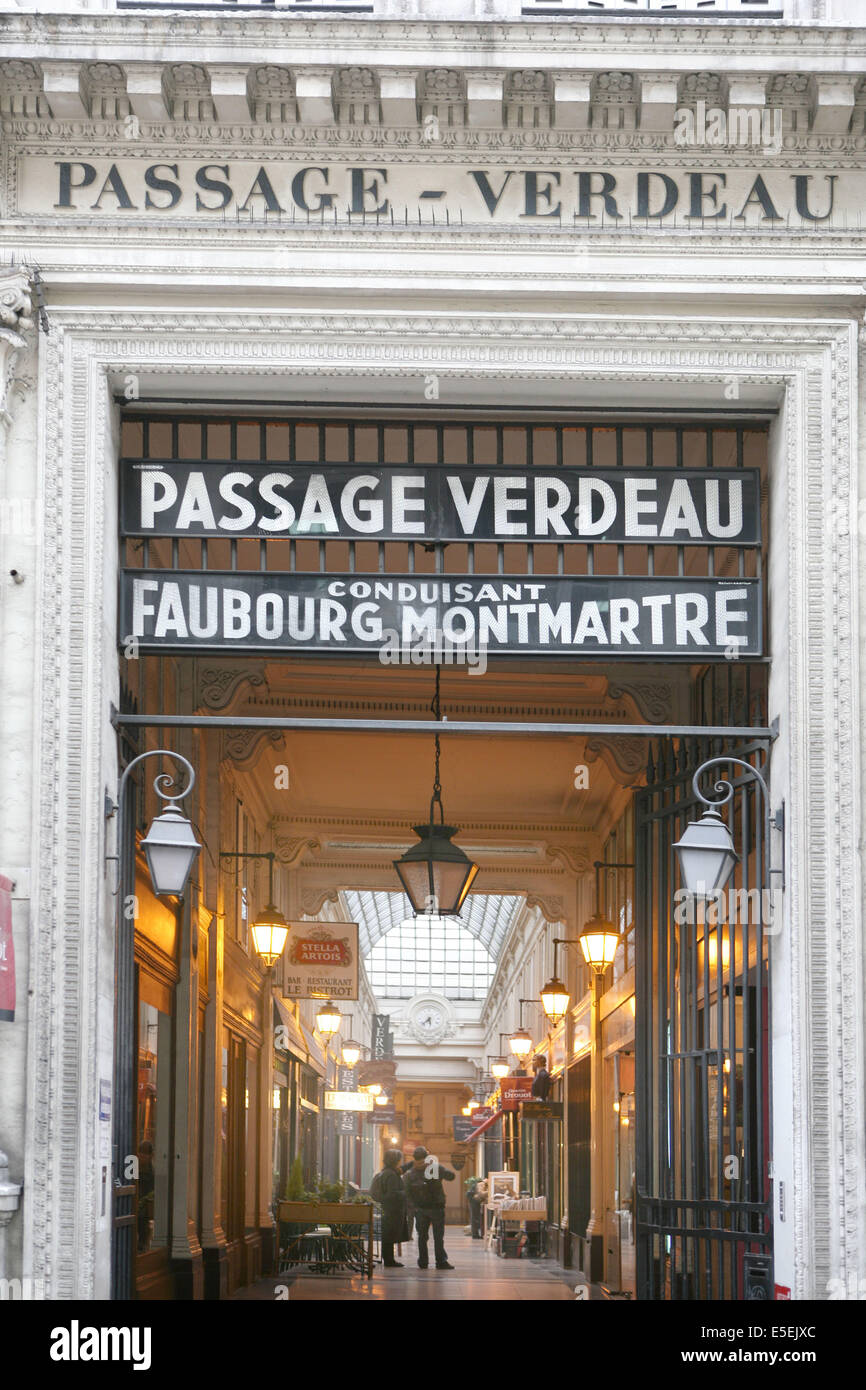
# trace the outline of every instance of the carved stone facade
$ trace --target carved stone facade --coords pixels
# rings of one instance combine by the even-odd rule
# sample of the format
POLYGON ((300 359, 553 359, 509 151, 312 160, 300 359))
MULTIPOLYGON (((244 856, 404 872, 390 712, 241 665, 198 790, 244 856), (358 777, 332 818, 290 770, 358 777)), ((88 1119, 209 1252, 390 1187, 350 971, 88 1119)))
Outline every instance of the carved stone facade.
MULTIPOLYGON (((197 221, 118 212, 102 222, 83 207, 69 223, 26 213, 19 158, 89 162, 137 138, 150 161, 202 165, 260 161, 278 146, 312 166, 346 155, 360 167, 378 167, 386 147, 404 169, 420 158, 497 173, 554 151, 561 165, 689 172, 696 157, 673 144, 675 104, 727 104, 742 96, 741 51, 724 27, 636 25, 616 34, 595 22, 570 49, 558 24, 536 19, 531 55, 512 24, 498 27, 493 66, 488 25, 309 20, 290 55, 269 48, 264 20, 173 15, 171 28, 109 13, 79 17, 75 47, 63 16, 4 15, 0 102, 6 136, 1 235, 14 266, 0 283, 0 359, 7 466, 41 499, 41 528, 34 569, 18 597, 34 602, 30 697, 12 684, 15 726, 4 744, 32 822, 28 850, 6 822, 0 867, 28 886, 27 1112, 20 1130, 24 1185, 20 1267, 55 1299, 105 1297, 110 1230, 100 1203, 100 1082, 111 1069, 114 903, 102 866, 114 832, 104 824, 104 789, 117 787, 117 746, 109 710, 119 702, 116 624, 118 403, 132 382, 141 400, 361 402, 367 408, 420 407, 428 377, 456 408, 587 410, 723 412, 735 387, 741 408, 770 419, 770 715, 781 720, 772 763, 772 798, 788 807, 785 927, 772 945, 777 1280, 800 1298, 824 1297, 830 1278, 866 1279, 863 890, 859 866, 863 801, 862 558, 860 512, 864 233, 853 211, 825 226, 599 226, 581 243, 553 224, 345 226, 197 221), (52 331, 38 337, 38 370, 27 367, 20 421, 7 406, 34 328, 32 266, 40 265, 52 331)), ((754 25, 748 56, 763 69, 755 101, 793 113, 778 166, 787 180, 802 170, 857 179, 865 145, 863 87, 850 66, 866 61, 866 37, 754 25)), ((594 853, 591 827, 582 841, 558 835, 527 868, 494 864, 496 890, 523 891, 538 934, 579 916, 594 853)), ((282 823, 275 828, 280 866, 295 877, 296 910, 311 916, 337 903, 348 857, 326 853, 319 829, 282 823)), ((268 694, 265 663, 199 660, 190 684, 188 708, 213 713, 268 694)), ((652 723, 685 714, 676 677, 607 674, 606 698, 652 723)), ((639 744, 600 738, 588 748, 625 785, 641 770, 639 744)), ((227 739, 222 753, 240 770, 266 747, 249 736, 227 739)), ((724 150, 712 164, 733 176, 756 169, 754 152, 724 150)), ((369 855, 358 885, 380 886, 392 851, 369 855)))

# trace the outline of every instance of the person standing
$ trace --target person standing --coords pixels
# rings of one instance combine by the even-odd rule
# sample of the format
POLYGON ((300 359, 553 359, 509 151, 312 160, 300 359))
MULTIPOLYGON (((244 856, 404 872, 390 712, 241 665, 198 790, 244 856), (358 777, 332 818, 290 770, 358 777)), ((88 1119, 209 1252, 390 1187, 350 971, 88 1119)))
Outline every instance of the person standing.
POLYGON ((482 1196, 479 1190, 480 1180, 476 1177, 471 1180, 467 1195, 470 1213, 470 1226, 472 1239, 481 1239, 482 1207, 482 1196))
POLYGON ((454 1269, 448 1260, 444 1245, 445 1210, 446 1204, 443 1181, 454 1181, 455 1173, 441 1166, 435 1156, 428 1153, 425 1147, 419 1146, 414 1151, 412 1168, 405 1174, 404 1182, 408 1199, 414 1208, 418 1243, 418 1268, 428 1269, 428 1236, 432 1226, 436 1269, 454 1269))
POLYGON ((533 1060, 532 1065, 534 1074, 531 1089, 531 1094, 534 1099, 547 1102, 552 1085, 552 1080, 547 1069, 547 1058, 543 1055, 538 1055, 533 1060))
POLYGON ((407 1199, 400 1173, 402 1154, 394 1149, 385 1152, 382 1169, 375 1176, 371 1185, 371 1194, 381 1208, 381 1245, 383 1266, 387 1268, 403 1268, 402 1264, 394 1259, 394 1245, 409 1239, 407 1216, 407 1199))

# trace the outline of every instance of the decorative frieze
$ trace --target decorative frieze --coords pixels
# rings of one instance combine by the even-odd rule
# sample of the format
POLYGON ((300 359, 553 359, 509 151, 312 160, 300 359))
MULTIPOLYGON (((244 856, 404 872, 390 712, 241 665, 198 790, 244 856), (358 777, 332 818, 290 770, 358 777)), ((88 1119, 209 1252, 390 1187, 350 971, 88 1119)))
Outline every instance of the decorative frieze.
POLYGON ((556 72, 552 67, 408 67, 395 71, 364 64, 329 67, 243 63, 145 62, 125 59, 98 62, 5 60, 0 66, 0 115, 66 122, 124 120, 132 113, 142 122, 163 124, 162 139, 187 139, 197 126, 220 122, 230 129, 261 123, 314 127, 416 129, 420 124, 426 140, 443 138, 441 133, 475 129, 509 131, 563 129, 672 135, 676 110, 683 109, 761 110, 765 105, 783 108, 785 132, 834 136, 848 133, 858 98, 860 76, 856 73, 833 74, 796 68, 781 72, 700 71, 683 74, 663 66, 639 73, 621 70, 556 72), (429 121, 437 121, 438 131, 431 137, 429 121))

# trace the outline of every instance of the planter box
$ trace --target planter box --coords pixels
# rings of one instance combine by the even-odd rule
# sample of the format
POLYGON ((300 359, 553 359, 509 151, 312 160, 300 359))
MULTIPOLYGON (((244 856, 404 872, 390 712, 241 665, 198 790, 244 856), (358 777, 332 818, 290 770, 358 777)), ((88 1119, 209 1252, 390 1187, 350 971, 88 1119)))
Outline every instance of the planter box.
POLYGON ((288 1265, 307 1264, 326 1273, 332 1269, 349 1265, 371 1278, 373 1270, 373 1218, 374 1208, 372 1203, 322 1202, 299 1202, 284 1200, 278 1202, 279 1237, 282 1262, 284 1237, 289 1243, 284 1250, 288 1265), (320 1225, 333 1229, 319 1239, 308 1234, 320 1225))
POLYGON ((306 1226, 331 1223, 361 1225, 369 1225, 372 1203, 323 1202, 319 1203, 281 1200, 278 1205, 278 1221, 283 1222, 300 1223, 306 1226))

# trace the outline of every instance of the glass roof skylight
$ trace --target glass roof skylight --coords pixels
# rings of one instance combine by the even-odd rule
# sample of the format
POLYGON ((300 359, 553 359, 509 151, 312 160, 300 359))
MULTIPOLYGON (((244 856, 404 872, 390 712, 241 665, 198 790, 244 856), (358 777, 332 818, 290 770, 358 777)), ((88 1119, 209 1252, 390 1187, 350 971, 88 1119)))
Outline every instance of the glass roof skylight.
MULTIPOLYGON (((367 957, 375 945, 390 931, 412 917, 409 901, 404 894, 394 891, 346 890, 344 896, 352 919, 360 923, 360 948, 363 956, 367 957)), ((462 910, 460 921, 495 962, 500 952, 523 901, 521 895, 470 894, 462 910)))

